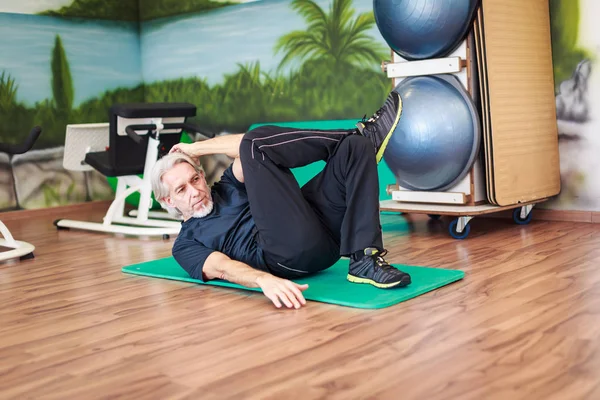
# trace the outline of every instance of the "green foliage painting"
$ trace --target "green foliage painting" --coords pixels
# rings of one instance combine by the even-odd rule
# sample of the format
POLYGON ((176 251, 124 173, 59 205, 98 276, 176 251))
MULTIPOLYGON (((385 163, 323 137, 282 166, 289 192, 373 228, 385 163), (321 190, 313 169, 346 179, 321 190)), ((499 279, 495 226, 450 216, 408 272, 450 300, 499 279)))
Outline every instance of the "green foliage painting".
POLYGON ((12 108, 16 103, 17 86, 14 79, 4 72, 0 75, 0 110, 8 110, 12 108))
POLYGON ((324 10, 311 0, 292 0, 291 7, 303 17, 307 29, 284 33, 274 46, 273 54, 284 54, 280 67, 276 72, 262 71, 259 60, 238 65, 237 72, 225 75, 222 82, 211 86, 204 79, 190 78, 165 81, 146 85, 145 97, 147 101, 186 101, 198 105, 198 119, 206 129, 216 131, 243 132, 252 124, 262 121, 276 122, 299 120, 340 119, 360 117, 377 109, 392 88, 391 80, 376 67, 389 56, 384 47, 367 33, 375 24, 372 12, 355 15, 351 0, 333 0, 328 10, 324 10), (295 68, 284 74, 282 67, 296 61, 295 68))
POLYGON ((57 34, 55 41, 54 49, 52 55, 51 63, 52 71, 52 89, 57 111, 62 115, 67 116, 72 108, 73 103, 74 91, 70 70, 65 52, 60 38, 57 34))
POLYGON ((235 1, 228 1, 194 0, 140 0, 140 21, 147 21, 159 18, 168 17, 183 14, 201 12, 236 4, 239 2, 235 1))
POLYGON ((61 17, 86 18, 110 20, 139 21, 139 0, 74 0, 71 4, 56 10, 48 10, 39 14, 44 15, 61 17))
POLYGON ((0 71, 0 141, 10 143, 17 143, 27 134, 34 125, 39 125, 43 127, 43 133, 36 143, 36 148, 41 148, 64 145, 65 126, 70 123, 83 123, 102 122, 106 121, 107 111, 111 105, 117 102, 136 102, 143 101, 143 86, 130 89, 120 89, 104 93, 97 98, 81 103, 78 108, 73 109, 74 87, 68 59, 60 37, 56 35, 53 48, 49 56, 51 72, 51 83, 53 98, 36 103, 32 108, 17 102, 18 86, 13 78, 5 71, 0 71))
POLYGON ((56 10, 48 10, 41 13, 41 15, 64 17, 99 19, 121 21, 146 21, 166 17, 189 13, 201 12, 236 4, 238 1, 185 0, 75 0, 69 5, 56 10))
POLYGON ((562 82, 570 77, 578 63, 583 60, 591 58, 591 54, 578 46, 580 13, 579 0, 550 0, 551 33, 555 82, 557 87, 562 82))

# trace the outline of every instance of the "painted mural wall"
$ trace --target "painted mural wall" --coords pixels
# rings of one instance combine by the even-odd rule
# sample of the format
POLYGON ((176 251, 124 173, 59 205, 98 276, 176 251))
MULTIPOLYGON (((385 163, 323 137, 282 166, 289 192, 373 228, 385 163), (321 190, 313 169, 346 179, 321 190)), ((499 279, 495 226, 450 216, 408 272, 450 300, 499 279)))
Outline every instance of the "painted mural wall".
POLYGON ((600 211, 600 157, 600 75, 597 71, 600 54, 600 28, 597 22, 597 17, 600 13, 600 2, 593 0, 551 0, 553 58, 555 75, 557 115, 558 121, 562 187, 561 194, 547 204, 545 208, 600 211))
MULTIPOLYGON (((40 1, 3 2, 0 9, 0 35, 16 39, 0 46, 0 141, 20 141, 35 124, 45 129, 34 152, 10 159, 3 154, 0 184, 7 195, 0 199, 0 209, 45 207, 111 197, 111 190, 98 173, 73 173, 62 168, 66 124, 105 122, 109 106, 117 102, 156 101, 187 101, 199 106, 196 121, 203 129, 219 134, 244 131, 254 122, 317 119, 358 118, 377 109, 392 85, 381 73, 379 64, 390 56, 375 26, 370 0, 329 0, 307 1, 271 0, 256 2, 193 0, 129 0, 125 1, 77 0, 73 1, 53 0, 40 1)), ((210 181, 216 180, 230 161, 226 157, 210 156, 203 159, 210 181)))
MULTIPOLYGON (((97 173, 72 173, 61 168, 66 124, 106 122, 109 105, 119 102, 150 101, 189 101, 198 107, 197 124, 218 134, 242 132, 254 123, 315 119, 337 119, 360 118, 375 111, 392 87, 380 69, 381 60, 389 59, 389 52, 374 23, 371 0, 262 0, 258 1, 164 0, 117 1, 95 0, 1 0, 0 5, 0 36, 12 39, 0 42, 0 141, 19 142, 35 124, 45 128, 36 149, 28 154, 10 159, 0 153, 0 209, 44 207, 112 197, 112 192, 105 179, 97 173)), ((600 177, 596 177, 600 140, 597 135, 600 88, 599 75, 594 73, 600 47, 600 29, 595 26, 594 15, 600 15, 600 4, 594 0, 550 0, 563 192, 544 207, 578 210, 600 210, 600 177)), ((211 181, 218 177, 230 160, 220 157, 210 157, 204 160, 211 181)))
POLYGON ((90 5, 113 4, 112 10, 85 6, 78 0, 72 3, 61 0, 29 0, 5 1, 0 4, 0 85, 0 142, 16 143, 21 142, 33 126, 40 125, 43 131, 33 151, 12 157, 0 153, 0 209, 48 207, 97 199, 110 199, 114 194, 104 178, 97 172, 86 173, 67 171, 62 166, 66 124, 107 121, 107 108, 116 101, 143 101, 143 97, 137 0, 113 2, 89 1, 90 5), (107 18, 99 19, 64 16, 50 10, 68 8, 76 7, 101 13, 126 16, 126 20, 114 21, 107 18))

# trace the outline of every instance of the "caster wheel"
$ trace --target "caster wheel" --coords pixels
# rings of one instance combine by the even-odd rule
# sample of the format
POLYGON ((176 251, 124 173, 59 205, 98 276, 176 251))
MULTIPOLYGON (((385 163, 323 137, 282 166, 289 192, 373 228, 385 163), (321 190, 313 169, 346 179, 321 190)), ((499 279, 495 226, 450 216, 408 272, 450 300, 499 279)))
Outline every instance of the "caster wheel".
POLYGON ((468 224, 464 227, 463 231, 459 233, 457 230, 458 219, 455 219, 450 223, 449 228, 449 232, 452 237, 456 239, 464 239, 469 235, 470 231, 470 225, 468 224))
POLYGON ((20 257, 20 259, 21 261, 26 260, 33 259, 35 257, 33 252, 31 253, 30 253, 20 257))
POLYGON ((441 217, 441 215, 432 214, 428 214, 429 218, 433 220, 439 220, 441 217))
POLYGON ((512 215, 513 217, 513 221, 517 224, 521 225, 525 225, 529 223, 532 219, 532 211, 530 211, 526 218, 522 219, 520 214, 522 209, 523 208, 515 208, 512 215))
POLYGON ((163 234, 162 238, 165 240, 166 240, 170 239, 170 235, 166 234, 163 234))

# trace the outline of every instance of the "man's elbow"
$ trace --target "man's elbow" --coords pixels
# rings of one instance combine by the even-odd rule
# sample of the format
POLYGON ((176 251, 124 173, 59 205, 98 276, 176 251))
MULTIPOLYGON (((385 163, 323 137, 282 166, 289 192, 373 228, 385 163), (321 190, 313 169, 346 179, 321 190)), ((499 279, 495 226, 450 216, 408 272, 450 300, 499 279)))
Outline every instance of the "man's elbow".
POLYGON ((202 269, 202 275, 205 281, 216 279, 223 279, 224 273, 222 269, 224 265, 225 261, 229 259, 226 255, 216 251, 211 253, 206 260, 202 269))
POLYGON ((242 165, 241 160, 238 156, 234 161, 232 167, 232 171, 234 176, 240 183, 244 183, 244 177, 242 165))

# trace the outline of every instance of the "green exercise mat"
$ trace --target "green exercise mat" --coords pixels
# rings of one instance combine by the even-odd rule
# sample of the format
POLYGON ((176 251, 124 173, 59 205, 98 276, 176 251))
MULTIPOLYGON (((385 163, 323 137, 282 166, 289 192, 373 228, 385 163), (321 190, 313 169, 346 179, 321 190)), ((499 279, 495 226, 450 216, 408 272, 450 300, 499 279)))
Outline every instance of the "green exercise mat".
MULTIPOLYGON (((346 278, 349 262, 348 258, 342 258, 332 267, 308 278, 294 280, 300 284, 308 284, 309 288, 303 292, 305 299, 357 308, 370 309, 385 308, 428 292, 462 279, 464 275, 464 271, 401 265, 393 264, 397 267, 411 275, 412 283, 406 287, 390 289, 379 289, 367 284, 358 284, 349 282, 346 278)), ((204 283, 198 280, 192 279, 177 263, 173 257, 169 257, 128 266, 121 269, 125 273, 190 282, 206 285, 234 288, 261 292, 260 288, 248 288, 225 281, 215 280, 204 283)))

